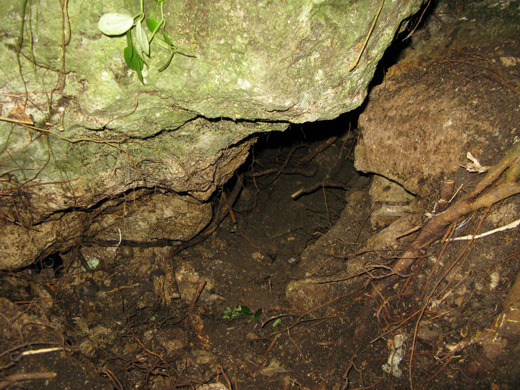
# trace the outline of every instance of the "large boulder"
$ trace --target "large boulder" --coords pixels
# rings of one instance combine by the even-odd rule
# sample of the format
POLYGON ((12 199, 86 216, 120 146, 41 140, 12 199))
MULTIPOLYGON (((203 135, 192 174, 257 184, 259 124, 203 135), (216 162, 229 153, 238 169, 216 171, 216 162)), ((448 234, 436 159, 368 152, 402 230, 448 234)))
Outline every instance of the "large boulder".
MULTIPOLYGON (((126 65, 123 53, 128 40, 124 37, 109 37, 100 32, 97 24, 103 14, 114 12, 137 16, 140 10, 139 2, 127 0, 76 2, 57 3, 49 0, 30 2, 19 0, 0 4, 1 100, 0 155, 2 230, 10 230, 9 241, 0 243, 4 255, 0 268, 16 268, 30 264, 36 258, 80 243, 85 231, 91 235, 102 234, 89 228, 104 225, 96 219, 104 203, 111 199, 129 199, 133 190, 164 191, 191 203, 191 211, 209 215, 209 211, 201 203, 198 210, 193 204, 208 200, 218 186, 222 186, 245 160, 256 133, 285 129, 289 124, 334 118, 357 107, 363 102, 378 62, 394 37, 403 20, 418 10, 422 0, 402 2, 292 0, 281 2, 253 1, 164 1, 165 31, 178 50, 193 57, 176 54, 164 72, 158 70, 168 59, 170 52, 159 45, 158 38, 152 41, 150 55, 142 72, 144 84, 139 81, 137 73, 126 65), (83 215, 67 228, 55 222, 73 211, 83 215)), ((146 0, 143 8, 147 18, 161 19, 159 4, 146 0)), ((188 234, 175 238, 186 239, 193 235, 190 222, 185 230, 181 217, 175 222, 188 234)), ((126 202, 121 202, 119 226, 124 226, 126 202)), ((197 220, 207 220, 202 214, 197 220)))

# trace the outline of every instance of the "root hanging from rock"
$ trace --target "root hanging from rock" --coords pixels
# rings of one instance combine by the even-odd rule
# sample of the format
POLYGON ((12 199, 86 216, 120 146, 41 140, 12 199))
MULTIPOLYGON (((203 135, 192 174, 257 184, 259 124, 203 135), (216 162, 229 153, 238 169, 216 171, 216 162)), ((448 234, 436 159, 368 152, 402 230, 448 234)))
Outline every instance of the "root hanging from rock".
POLYGON ((231 192, 227 195, 223 194, 223 198, 224 204, 217 210, 212 222, 205 229, 192 239, 172 247, 168 256, 173 259, 173 257, 185 249, 190 247, 203 241, 213 233, 219 226, 227 215, 230 214, 235 223, 235 218, 232 209, 233 205, 237 199, 243 187, 244 179, 244 174, 242 173, 238 175, 237 180, 231 192))

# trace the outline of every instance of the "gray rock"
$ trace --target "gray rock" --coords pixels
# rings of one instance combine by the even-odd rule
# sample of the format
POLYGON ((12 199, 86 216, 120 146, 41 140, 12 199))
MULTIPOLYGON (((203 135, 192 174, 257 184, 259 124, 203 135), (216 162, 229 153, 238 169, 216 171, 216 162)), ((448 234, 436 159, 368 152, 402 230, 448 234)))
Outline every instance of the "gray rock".
MULTIPOLYGON (((130 0, 70 2, 65 14, 55 2, 44 0, 25 4, 22 0, 0 4, 1 100, 0 143, 5 146, 0 152, 0 206, 5 210, 2 231, 8 230, 13 242, 0 244, 6 255, 0 264, 1 269, 21 267, 44 255, 77 245, 94 222, 107 200, 120 199, 123 210, 133 190, 155 192, 161 190, 183 194, 183 201, 206 201, 218 187, 226 183, 246 158, 255 133, 284 130, 289 124, 334 118, 359 106, 364 99, 378 62, 404 19, 418 10, 422 0, 402 2, 346 1, 326 2, 318 0, 271 2, 252 0, 236 1, 165 1, 166 32, 180 50, 197 58, 176 55, 166 71, 157 71, 170 54, 153 41, 151 45, 151 57, 143 70, 144 86, 124 62, 123 51, 127 43, 125 37, 107 37, 98 30, 98 19, 109 11, 137 15, 136 3, 130 0), (80 221, 64 216, 72 210, 80 215, 80 221), (377 24, 370 35, 369 30, 377 14, 377 24), (58 215, 69 223, 57 222, 58 215)), ((151 16, 152 2, 147 0, 145 7, 147 17, 151 16)), ((125 224, 123 215, 113 226, 125 224)), ((139 239, 154 239, 153 233, 139 239)))

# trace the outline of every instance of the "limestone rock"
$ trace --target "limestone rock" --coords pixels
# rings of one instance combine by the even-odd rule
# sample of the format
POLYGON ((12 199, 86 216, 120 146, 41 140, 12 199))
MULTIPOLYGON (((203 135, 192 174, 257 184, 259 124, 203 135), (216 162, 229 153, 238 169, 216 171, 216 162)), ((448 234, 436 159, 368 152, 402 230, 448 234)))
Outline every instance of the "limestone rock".
POLYGON ((97 239, 112 240, 117 239, 120 232, 122 239, 136 241, 166 239, 173 241, 185 241, 193 237, 211 221, 211 204, 200 202, 194 199, 190 201, 183 197, 170 193, 152 193, 134 198, 131 192, 126 198, 124 202, 120 202, 116 207, 106 208, 89 228, 94 232, 97 239))
POLYGON ((374 176, 369 193, 372 205, 372 210, 370 218, 373 226, 386 226, 403 216, 414 213, 414 209, 411 203, 414 198, 411 194, 405 191, 403 187, 381 176, 374 176))
MULTIPOLYGON (((170 54, 154 40, 151 45, 151 55, 143 70, 144 84, 140 83, 135 72, 126 65, 123 53, 127 40, 123 37, 109 37, 99 32, 98 21, 102 15, 111 12, 137 14, 136 2, 130 0, 69 2, 66 11, 53 1, 24 2, 19 0, 0 4, 0 108, 0 144, 0 210, 11 231, 20 230, 31 237, 10 237, 14 242, 2 244, 4 249, 19 247, 23 250, 8 252, 0 267, 16 268, 30 264, 32 258, 64 249, 68 245, 77 245, 93 221, 90 217, 78 223, 43 225, 70 211, 99 213, 106 202, 135 190, 174 191, 206 202, 218 187, 226 183, 247 157, 255 133, 285 130, 289 124, 333 118, 362 104, 378 62, 404 19, 418 10, 422 0, 401 2, 292 0, 283 2, 245 1, 164 1, 166 31, 178 50, 197 58, 177 54, 163 72, 158 71, 170 54), (368 30, 377 16, 377 22, 370 35, 368 30)), ((145 0, 146 17, 153 16, 153 1, 145 0)), ((153 233, 141 236, 143 240, 153 239, 153 233)))

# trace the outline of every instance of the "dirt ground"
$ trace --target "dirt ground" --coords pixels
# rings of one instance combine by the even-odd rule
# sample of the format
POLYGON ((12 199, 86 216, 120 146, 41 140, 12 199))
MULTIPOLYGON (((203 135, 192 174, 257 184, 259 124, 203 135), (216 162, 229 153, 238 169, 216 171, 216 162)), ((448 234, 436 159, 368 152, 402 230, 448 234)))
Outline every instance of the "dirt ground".
MULTIPOLYGON (((29 269, 0 273, 0 389, 246 389, 478 389, 511 390, 520 388, 520 331, 514 323, 504 332, 502 321, 513 318, 505 310, 519 306, 511 292, 520 289, 515 283, 519 270, 520 239, 518 227, 474 240, 449 241, 453 238, 485 232, 518 219, 520 203, 517 195, 469 215, 447 230, 451 235, 435 242, 386 291, 374 299, 372 287, 389 276, 390 268, 419 234, 416 230, 403 235, 390 248, 366 244, 388 226, 371 224, 370 176, 357 173, 353 167, 357 112, 332 121, 294 127, 285 133, 273 133, 262 137, 241 173, 244 179, 239 197, 219 227, 204 240, 170 257, 170 248, 99 247, 86 244, 29 269), (302 280, 311 280, 299 302, 288 296, 287 285, 302 280), (358 267, 357 275, 344 271, 358 267)), ((512 97, 481 107, 481 114, 500 121, 499 110, 508 110, 504 128, 511 128, 519 106, 516 91, 509 89, 512 97)), ((465 186, 454 202, 483 177, 462 170, 450 179, 465 186)), ((427 222, 426 212, 434 210, 434 198, 413 201, 419 223, 427 222)), ((456 69, 461 80, 478 79, 480 68, 460 66, 456 69)), ((226 195, 233 193, 234 181, 213 199, 214 210, 223 210, 226 195)), ((518 42, 502 45, 507 52, 518 52, 518 42)), ((495 159, 484 163, 497 164, 503 156, 497 145, 495 159)), ((483 82, 498 85, 494 79, 482 78, 483 82)))
MULTIPOLYGON (((180 253, 171 262, 168 258, 169 248, 112 248, 84 247, 81 252, 87 261, 100 260, 94 270, 84 271, 75 250, 62 255, 63 263, 48 269, 42 266, 2 275, 1 294, 17 304, 20 311, 9 305, 2 320, 9 331, 3 348, 17 350, 26 338, 35 339, 33 346, 59 346, 60 350, 14 359, 4 354, 4 374, 7 378, 20 372, 57 373, 56 379, 47 379, 48 388, 82 388, 88 380, 92 388, 190 388, 219 380, 233 389, 291 388, 332 380, 336 369, 325 358, 338 344, 336 331, 344 327, 345 318, 301 313, 292 308, 285 298, 285 287, 290 280, 304 276, 298 265, 301 252, 325 233, 338 219, 344 207, 346 188, 367 187, 369 179, 356 173, 352 161, 354 135, 348 132, 349 121, 346 117, 339 120, 318 124, 319 129, 299 126, 284 134, 271 134, 260 141, 244 171, 247 179, 232 212, 207 240, 180 253), (165 273, 177 275, 173 283, 163 282, 158 288, 157 280, 165 277, 165 273), (84 372, 67 368, 68 361, 79 361, 84 372), (290 196, 303 189, 300 197, 290 196), (78 387, 77 378, 85 382, 78 387), (19 315, 26 318, 16 322, 19 315), (253 316, 261 308, 261 315, 253 316)), ((11 387, 4 381, 2 387, 42 388, 46 382, 29 376, 15 379, 11 387)))
MULTIPOLYGON (((0 388, 121 389, 137 388, 150 389, 197 388, 203 385, 221 383, 229 389, 393 389, 410 388, 408 377, 411 371, 415 389, 514 389, 519 383, 518 347, 513 341, 504 360, 491 361, 482 354, 480 346, 470 346, 453 355, 446 348, 493 323, 518 269, 518 232, 505 233, 498 237, 480 240, 472 244, 434 245, 426 258, 415 268, 411 277, 396 284, 386 302, 370 320, 362 337, 356 338, 357 321, 371 282, 379 270, 371 269, 348 294, 332 296, 323 306, 306 311, 298 310, 286 299, 286 284, 306 276, 299 264, 302 251, 316 243, 338 221, 352 193, 364 194, 366 200, 350 206, 353 213, 343 231, 343 255, 321 266, 317 275, 332 278, 378 229, 366 222, 370 214, 368 192, 371 178, 354 172, 352 160, 353 134, 348 133, 349 117, 318 125, 321 129, 295 128, 286 134, 272 134, 260 142, 245 170, 245 185, 232 213, 208 239, 168 259, 168 248, 110 248, 86 247, 82 249, 86 261, 101 260, 94 270, 84 271, 74 251, 63 255, 63 268, 30 268, 17 273, 3 273, 0 294, 16 304, 2 303, 2 376, 0 388), (393 370, 384 371, 396 339, 404 336, 404 361, 397 367, 403 374, 397 379, 393 370), (421 326, 416 326, 420 301, 413 298, 430 294, 435 283, 439 288, 428 298, 438 302, 422 312, 421 326), (304 188, 310 191, 294 199, 290 196, 304 188), (22 351, 39 351, 52 348, 35 355, 21 355, 22 351), (412 344, 415 352, 411 368, 409 357, 412 344), (322 134, 314 141, 309 134, 322 134), (445 274, 445 270, 455 268, 456 272, 445 274)), ((386 251, 371 255, 381 267, 392 263, 392 256, 386 251)), ((462 229, 471 233, 482 217, 477 215, 462 229)))

